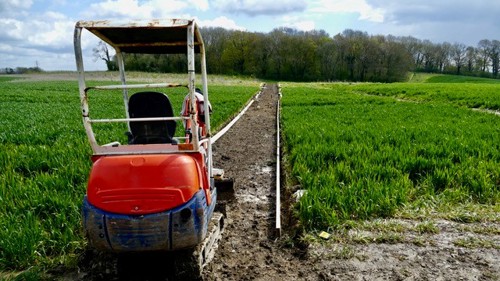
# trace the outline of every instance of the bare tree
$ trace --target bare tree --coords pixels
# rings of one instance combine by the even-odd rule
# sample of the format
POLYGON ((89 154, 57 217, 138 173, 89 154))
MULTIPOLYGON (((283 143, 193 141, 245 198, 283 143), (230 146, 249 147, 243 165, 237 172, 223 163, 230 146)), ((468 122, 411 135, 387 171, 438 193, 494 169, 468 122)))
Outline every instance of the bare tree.
POLYGON ((493 40, 492 43, 490 55, 490 58, 492 66, 492 74, 494 78, 497 78, 499 72, 500 64, 500 41, 496 40, 493 40))
POLYGON ((422 43, 422 50, 421 48, 422 56, 422 60, 425 72, 435 72, 438 70, 437 61, 437 49, 438 47, 429 40, 424 40, 422 43))
POLYGON ((104 61, 106 63, 107 69, 108 71, 112 71, 117 69, 116 62, 113 60, 113 56, 111 56, 108 48, 106 43, 102 41, 100 41, 97 46, 93 49, 94 62, 100 59, 104 61))
POLYGON ((479 41, 477 49, 480 57, 481 68, 479 69, 483 72, 486 72, 488 67, 489 67, 490 54, 492 46, 492 44, 490 40, 484 39, 479 41))
POLYGON ((400 37, 399 40, 404 47, 406 48, 407 52, 411 54, 414 60, 414 68, 417 69, 422 69, 423 67, 422 62, 423 64, 423 59, 424 57, 422 53, 423 45, 422 40, 409 36, 405 37, 400 37))
POLYGON ((464 44, 458 43, 454 43, 451 48, 451 57, 455 64, 457 70, 457 74, 459 75, 461 69, 464 64, 466 53, 467 48, 464 44))
POLYGON ((478 62, 477 49, 471 46, 468 46, 466 52, 465 61, 467 69, 468 72, 471 73, 475 70, 476 64, 477 60, 478 62))
POLYGON ((436 66, 439 72, 444 72, 445 68, 449 65, 449 59, 452 48, 451 44, 447 42, 445 42, 440 44, 434 45, 435 56, 436 62, 436 66))

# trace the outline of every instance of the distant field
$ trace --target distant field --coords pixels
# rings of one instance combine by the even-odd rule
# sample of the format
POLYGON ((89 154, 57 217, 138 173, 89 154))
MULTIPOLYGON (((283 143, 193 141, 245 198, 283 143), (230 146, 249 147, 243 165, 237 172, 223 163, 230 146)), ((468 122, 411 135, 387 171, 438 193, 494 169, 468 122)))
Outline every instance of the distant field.
POLYGON ((417 102, 442 102, 473 108, 496 110, 500 110, 500 101, 499 97, 500 79, 492 79, 464 76, 418 73, 413 76, 408 83, 394 83, 390 84, 374 83, 360 83, 355 85, 351 90, 357 93, 362 94, 392 97, 401 100, 417 102))
POLYGON ((470 83, 479 84, 483 83, 490 84, 500 84, 500 79, 493 79, 478 77, 469 76, 453 75, 438 74, 424 73, 414 73, 409 75, 409 83, 470 83))
POLYGON ((466 76, 454 75, 432 75, 423 82, 428 83, 464 83, 485 84, 500 84, 500 79, 493 79, 477 77, 466 76))
POLYGON ((469 221, 499 221, 500 201, 500 118, 492 114, 470 110, 474 107, 500 109, 500 85, 493 79, 491 84, 479 83, 430 83, 429 80, 454 81, 450 78, 434 78, 430 76, 425 83, 405 83, 383 84, 360 83, 351 85, 335 83, 283 84, 282 120, 288 169, 291 176, 290 183, 308 191, 299 203, 299 212, 302 224, 311 229, 321 229, 334 228, 350 220, 365 219, 377 217, 437 217, 469 221))
MULTIPOLYGON (((85 247, 81 226, 80 210, 90 166, 91 152, 82 123, 77 81, 63 78, 74 75, 62 73, 55 77, 65 81, 50 81, 51 77, 36 76, 27 81, 21 80, 17 77, 5 76, 0 77, 0 186, 0 279, 4 279, 2 271, 19 271, 28 270, 26 274, 44 268, 48 268, 61 264, 70 264, 76 262, 75 258, 85 247)), ((216 128, 220 126, 240 109, 259 88, 258 81, 242 83, 237 80, 227 79, 226 83, 209 85, 210 96, 213 109, 212 127, 216 128)), ((90 113, 95 118, 107 116, 124 117, 122 94, 106 92, 90 92, 90 113)), ((125 141, 125 124, 116 126, 104 127, 96 131, 97 137, 102 143, 113 140, 125 141)), ((180 112, 181 104, 186 92, 186 88, 177 88, 167 92, 174 106, 174 112, 180 112)), ((220 76, 221 81, 226 79, 220 76)))

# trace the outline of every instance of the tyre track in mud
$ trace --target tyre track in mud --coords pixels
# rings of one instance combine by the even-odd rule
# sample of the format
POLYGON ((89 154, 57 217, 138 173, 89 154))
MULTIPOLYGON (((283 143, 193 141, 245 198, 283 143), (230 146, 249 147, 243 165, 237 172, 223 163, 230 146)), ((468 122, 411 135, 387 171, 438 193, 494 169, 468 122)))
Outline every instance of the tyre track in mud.
POLYGON ((227 215, 226 226, 222 239, 214 259, 205 269, 203 275, 206 280, 278 280, 283 279, 292 280, 298 277, 298 260, 289 249, 283 249, 279 240, 274 237, 275 216, 276 158, 276 113, 279 94, 277 85, 272 84, 265 87, 252 105, 237 123, 213 145, 214 167, 223 168, 226 176, 235 179, 235 198, 226 204, 227 215))

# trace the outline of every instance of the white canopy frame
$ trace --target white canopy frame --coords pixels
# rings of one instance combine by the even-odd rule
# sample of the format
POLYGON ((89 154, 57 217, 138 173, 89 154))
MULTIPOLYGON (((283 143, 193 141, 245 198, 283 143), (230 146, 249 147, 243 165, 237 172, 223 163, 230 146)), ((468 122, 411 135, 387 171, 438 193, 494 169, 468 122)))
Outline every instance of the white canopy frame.
POLYGON ((212 177, 212 155, 209 106, 206 66, 205 48, 199 28, 194 20, 176 19, 125 22, 117 21, 80 21, 76 23, 74 31, 74 47, 78 78, 82 117, 86 133, 93 151, 94 155, 115 155, 161 153, 197 152, 206 151, 208 163, 209 176, 212 177), (191 120, 192 128, 192 143, 187 146, 168 144, 120 145, 116 142, 102 145, 97 143, 92 127, 92 123, 151 121, 164 121, 167 120, 191 120), (188 71, 187 84, 161 83, 127 85, 123 53, 166 54, 186 53, 187 57, 187 67, 188 71), (166 88, 170 87, 187 87, 190 100, 187 117, 131 118, 128 113, 128 89, 166 88), (121 84, 88 87, 86 84, 81 41, 81 36, 84 28, 115 49, 121 84), (125 114, 126 118, 114 119, 90 119, 88 97, 90 91, 115 90, 122 89, 125 114), (207 135, 202 141, 199 137, 198 113, 196 109, 195 86, 196 75, 195 70, 195 53, 200 53, 201 81, 204 98, 205 123, 207 135))

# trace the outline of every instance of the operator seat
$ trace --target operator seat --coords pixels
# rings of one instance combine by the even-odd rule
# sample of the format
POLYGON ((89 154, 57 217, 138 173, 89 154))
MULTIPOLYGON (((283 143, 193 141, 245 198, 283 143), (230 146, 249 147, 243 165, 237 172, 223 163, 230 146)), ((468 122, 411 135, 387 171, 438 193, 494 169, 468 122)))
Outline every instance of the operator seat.
MULTIPOLYGON (((176 128, 176 121, 172 120, 166 121, 145 121, 129 122, 130 128, 130 132, 126 132, 129 138, 129 144, 149 144, 172 143, 176 128)), ((171 103, 167 95, 159 92, 139 92, 132 95, 129 99, 129 106, 128 110, 130 118, 140 118, 163 117, 174 117, 171 103)))

